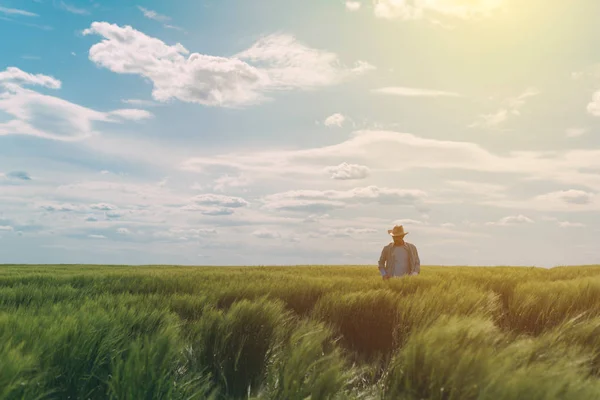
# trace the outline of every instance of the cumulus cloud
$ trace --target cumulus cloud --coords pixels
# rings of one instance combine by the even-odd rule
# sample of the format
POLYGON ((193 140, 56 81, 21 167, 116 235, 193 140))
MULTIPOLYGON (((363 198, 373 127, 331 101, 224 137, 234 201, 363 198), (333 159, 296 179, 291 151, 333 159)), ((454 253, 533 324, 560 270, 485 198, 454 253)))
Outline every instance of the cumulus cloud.
POLYGON ((396 96, 417 97, 457 97, 461 96, 458 93, 419 88, 397 87, 384 87, 377 89, 373 90, 374 93, 392 95, 396 96))
POLYGON ((326 118, 324 122, 324 125, 328 127, 336 126, 341 128, 345 120, 345 116, 339 113, 335 113, 326 118))
POLYGON ((245 200, 243 198, 223 195, 215 194, 202 194, 194 197, 192 200, 195 204, 207 206, 217 206, 229 208, 236 208, 245 207, 250 204, 245 200))
POLYGON ((53 89, 61 89, 61 82, 51 76, 29 74, 15 67, 10 67, 0 73, 0 110, 14 118, 0 124, 0 135, 30 135, 48 139, 67 141, 84 139, 98 133, 94 128, 94 122, 105 122, 118 123, 125 119, 139 120, 148 116, 149 112, 141 110, 117 110, 110 112, 101 112, 84 107, 53 96, 42 94, 30 89, 25 89, 23 85, 35 85, 53 89))
POLYGON ((488 222, 487 225, 509 226, 514 225, 519 225, 533 223, 535 222, 530 218, 526 216, 519 214, 520 215, 512 216, 508 216, 503 218, 496 222, 488 222))
POLYGON ((281 234, 279 232, 268 230, 260 229, 262 230, 257 230, 252 233, 255 236, 262 239, 274 239, 281 238, 281 234))
POLYGON ((60 81, 53 77, 41 74, 31 74, 23 71, 15 67, 7 67, 5 71, 0 71, 0 85, 12 84, 25 85, 36 85, 54 89, 60 89, 62 84, 60 81))
POLYGON ((103 203, 96 203, 98 204, 94 204, 90 205, 90 208, 94 210, 106 211, 110 211, 118 209, 117 208, 117 207, 111 204, 103 203))
POLYGON ((554 192, 549 193, 537 196, 536 200, 542 201, 555 202, 561 202, 573 205, 586 205, 591 203, 594 199, 594 194, 580 190, 566 190, 554 192))
POLYGON ((504 0, 475 0, 469 1, 457 0, 374 0, 374 10, 376 17, 388 19, 402 19, 407 20, 424 18, 431 14, 436 15, 440 15, 462 19, 489 17, 502 6, 504 0))
POLYGON ((95 22, 83 33, 87 35, 95 34, 104 37, 102 41, 92 46, 89 51, 89 58, 98 65, 117 73, 140 75, 153 83, 152 95, 155 100, 163 102, 173 99, 210 106, 222 106, 231 107, 253 104, 266 100, 266 93, 275 90, 311 89, 336 84, 373 69, 367 62, 359 61, 352 68, 343 67, 337 55, 333 53, 308 47, 292 36, 279 34, 263 37, 248 49, 230 57, 213 56, 190 52, 182 44, 169 45, 158 39, 149 36, 128 26, 123 27, 105 22, 95 22))
POLYGON ((330 174, 332 179, 337 180, 357 180, 364 179, 368 177, 370 173, 370 169, 366 166, 354 164, 349 164, 344 162, 336 166, 331 166, 326 168, 325 171, 330 174))
POLYGON ((238 197, 215 194, 210 193, 208 194, 203 194, 195 196, 192 198, 190 203, 182 207, 181 210, 188 211, 199 212, 204 215, 211 216, 224 216, 233 214, 236 209, 246 207, 250 204, 245 199, 238 197))

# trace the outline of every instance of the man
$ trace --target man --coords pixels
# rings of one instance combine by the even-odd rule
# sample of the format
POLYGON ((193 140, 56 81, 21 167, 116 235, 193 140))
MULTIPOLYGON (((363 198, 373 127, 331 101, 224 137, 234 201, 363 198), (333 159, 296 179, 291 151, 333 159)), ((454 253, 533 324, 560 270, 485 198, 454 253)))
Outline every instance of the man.
POLYGON ((404 231, 403 225, 397 225, 392 229, 387 232, 393 237, 393 241, 383 248, 379 261, 379 269, 384 281, 393 277, 400 277, 408 275, 418 275, 420 272, 420 259, 415 245, 405 242, 404 237, 409 233, 404 231))

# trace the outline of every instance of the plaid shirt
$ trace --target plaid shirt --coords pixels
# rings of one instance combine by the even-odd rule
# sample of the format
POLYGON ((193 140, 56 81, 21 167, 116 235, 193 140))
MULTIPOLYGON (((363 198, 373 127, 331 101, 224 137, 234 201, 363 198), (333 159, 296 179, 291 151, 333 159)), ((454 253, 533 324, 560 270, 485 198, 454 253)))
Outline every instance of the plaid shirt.
MULTIPOLYGON (((394 242, 391 242, 383 248, 378 262, 379 268, 385 270, 388 275, 393 276, 393 269, 395 261, 394 258, 394 242)), ((403 246, 407 251, 409 256, 409 275, 418 275, 420 272, 420 261, 418 253, 416 246, 410 243, 405 242, 403 246)))

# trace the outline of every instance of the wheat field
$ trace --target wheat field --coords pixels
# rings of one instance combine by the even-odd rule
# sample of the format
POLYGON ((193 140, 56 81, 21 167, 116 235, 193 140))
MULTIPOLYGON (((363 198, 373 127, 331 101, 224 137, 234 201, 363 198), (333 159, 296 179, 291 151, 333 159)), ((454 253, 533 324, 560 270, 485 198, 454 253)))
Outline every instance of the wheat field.
POLYGON ((600 395, 600 266, 565 267, 548 269, 518 267, 423 267, 420 275, 383 282, 374 266, 220 267, 51 265, 2 265, 0 275, 0 399, 374 399, 498 400, 509 399, 598 399, 600 395))

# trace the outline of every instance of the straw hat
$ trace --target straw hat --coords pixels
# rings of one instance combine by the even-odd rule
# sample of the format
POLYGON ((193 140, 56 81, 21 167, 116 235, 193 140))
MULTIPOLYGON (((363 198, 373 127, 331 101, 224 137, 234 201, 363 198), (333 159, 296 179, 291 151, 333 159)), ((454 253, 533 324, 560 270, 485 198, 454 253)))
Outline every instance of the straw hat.
POLYGON ((388 234, 395 237, 397 236, 401 236, 402 237, 408 234, 410 232, 405 232, 404 229, 405 228, 401 225, 395 225, 393 229, 389 230, 388 229, 388 234))

